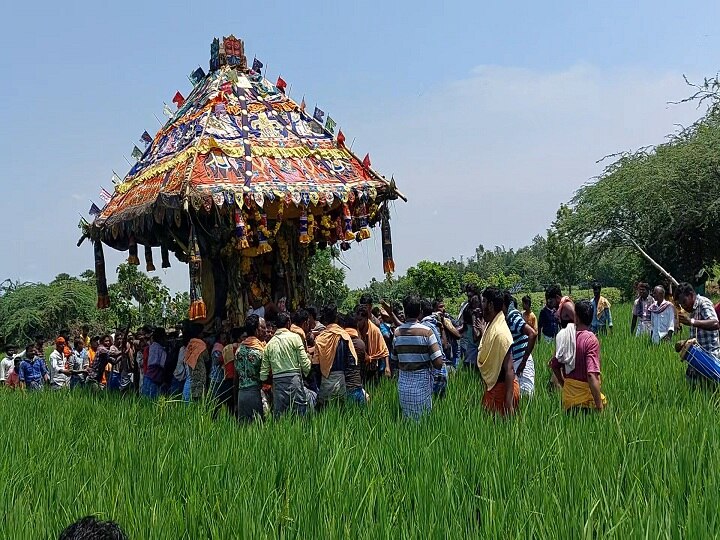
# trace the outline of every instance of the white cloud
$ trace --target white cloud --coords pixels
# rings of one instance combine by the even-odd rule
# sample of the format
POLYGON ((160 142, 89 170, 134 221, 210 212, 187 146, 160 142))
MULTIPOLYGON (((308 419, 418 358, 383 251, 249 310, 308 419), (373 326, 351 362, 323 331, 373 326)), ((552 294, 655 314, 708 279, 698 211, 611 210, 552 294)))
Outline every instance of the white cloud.
MULTIPOLYGON (((482 66, 475 68, 467 79, 442 85, 415 98, 337 113, 352 123, 348 130, 364 147, 371 147, 374 166, 389 177, 392 173, 410 202, 395 204, 393 235, 395 258, 399 272, 423 259, 444 260, 474 253, 476 245, 518 247, 547 230, 560 203, 569 200, 577 188, 602 171, 604 165, 595 162, 607 154, 661 142, 679 124, 688 125, 701 114, 693 105, 668 105, 668 101, 680 99, 690 94, 681 73, 626 69, 605 69, 579 64, 562 71, 546 72, 520 68, 482 66)), ((354 247, 344 258, 353 269, 348 274, 351 285, 356 286, 383 275, 380 246, 379 239, 354 247)))

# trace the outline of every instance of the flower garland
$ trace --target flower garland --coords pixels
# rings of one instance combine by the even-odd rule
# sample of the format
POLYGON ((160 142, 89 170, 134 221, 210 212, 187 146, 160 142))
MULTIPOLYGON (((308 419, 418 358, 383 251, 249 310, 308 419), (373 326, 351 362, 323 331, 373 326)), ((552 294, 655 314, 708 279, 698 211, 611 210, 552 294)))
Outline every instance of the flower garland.
POLYGON ((281 235, 282 236, 276 237, 276 243, 279 250, 281 260, 284 264, 288 264, 289 260, 289 246, 287 241, 285 237, 281 235))
POLYGON ((346 241, 352 241, 356 239, 355 235, 352 231, 352 216, 348 205, 344 203, 343 208, 344 235, 340 236, 346 241))

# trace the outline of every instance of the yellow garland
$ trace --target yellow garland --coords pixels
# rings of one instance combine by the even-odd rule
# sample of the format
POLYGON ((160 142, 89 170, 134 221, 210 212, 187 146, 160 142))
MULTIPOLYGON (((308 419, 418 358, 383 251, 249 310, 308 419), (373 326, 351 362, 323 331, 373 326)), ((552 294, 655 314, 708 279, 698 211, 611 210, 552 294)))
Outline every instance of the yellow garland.
POLYGON ((285 205, 282 201, 279 206, 278 212, 275 225, 272 229, 268 229, 266 226, 262 225, 262 216, 258 208, 256 206, 253 212, 253 218, 258 224, 258 229, 266 238, 269 241, 275 238, 281 227, 284 214, 285 205))
POLYGON ((289 246, 284 236, 280 236, 276 238, 276 242, 280 252, 281 259, 284 264, 288 264, 289 260, 289 246))

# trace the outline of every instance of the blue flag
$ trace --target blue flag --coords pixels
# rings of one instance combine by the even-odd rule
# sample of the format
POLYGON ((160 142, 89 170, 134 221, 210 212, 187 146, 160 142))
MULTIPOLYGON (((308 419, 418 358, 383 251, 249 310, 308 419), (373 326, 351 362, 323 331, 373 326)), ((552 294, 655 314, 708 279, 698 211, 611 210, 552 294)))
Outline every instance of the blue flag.
POLYGON ((91 206, 88 212, 90 216, 91 215, 98 215, 101 213, 101 209, 93 202, 91 200, 91 206))
POLYGON ((314 110, 313 117, 316 121, 322 125, 325 112, 320 109, 316 106, 314 110))
POLYGON ((141 141, 147 144, 151 143, 152 142, 152 138, 148 132, 146 131, 145 130, 141 136, 141 141))
POLYGON ((261 61, 256 58, 254 58, 252 66, 252 70, 258 73, 260 73, 264 65, 261 61))
POLYGON ((200 67, 199 67, 191 73, 189 78, 193 85, 197 85, 200 82, 205 78, 205 74, 204 70, 200 67))

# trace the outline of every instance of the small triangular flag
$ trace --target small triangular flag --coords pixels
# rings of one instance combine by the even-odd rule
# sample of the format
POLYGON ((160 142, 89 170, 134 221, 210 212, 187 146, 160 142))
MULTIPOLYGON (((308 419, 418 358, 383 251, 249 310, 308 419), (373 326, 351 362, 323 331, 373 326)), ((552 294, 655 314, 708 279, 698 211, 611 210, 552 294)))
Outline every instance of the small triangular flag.
POLYGON ((303 97, 299 107, 300 111, 305 112, 306 104, 304 97, 303 95, 303 97))
POLYGON ((287 85, 286 81, 279 76, 276 83, 276 87, 283 93, 285 93, 285 88, 286 90, 287 85))
POLYGON ((163 105, 163 114, 167 116, 168 118, 172 118, 174 115, 173 111, 170 108, 165 102, 163 105))
POLYGON ((337 145, 340 146, 344 147, 345 140, 346 140, 345 136, 341 130, 338 131, 337 140, 337 145))
POLYGON ((148 132, 146 131, 145 130, 141 136, 141 141, 147 144, 151 143, 152 142, 152 138, 148 132))
POLYGON ((91 200, 91 206, 88 212, 90 216, 91 215, 98 215, 101 213, 101 209, 93 202, 91 200))
POLYGON ((367 170, 368 169, 371 167, 371 162, 370 157, 368 152, 364 158, 362 162, 363 168, 364 166, 367 170))
POLYGON ((138 160, 140 160, 143 156, 143 152, 136 146, 135 145, 131 153, 131 156, 138 160))
POLYGON ((184 104, 185 100, 185 99, 182 94, 178 91, 177 91, 172 100, 176 105, 177 105, 178 109, 184 104))

